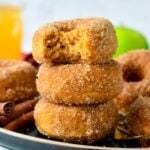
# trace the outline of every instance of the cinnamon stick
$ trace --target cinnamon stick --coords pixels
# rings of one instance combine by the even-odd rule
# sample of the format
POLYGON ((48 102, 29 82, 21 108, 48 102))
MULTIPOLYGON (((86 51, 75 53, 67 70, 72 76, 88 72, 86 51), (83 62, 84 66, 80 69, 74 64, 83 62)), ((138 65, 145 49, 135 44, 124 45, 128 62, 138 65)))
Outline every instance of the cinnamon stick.
POLYGON ((26 127, 32 123, 34 122, 33 115, 33 111, 29 112, 25 114, 24 114, 18 118, 11 122, 3 128, 13 131, 18 131, 24 129, 26 128, 24 127, 26 127))
POLYGON ((4 126, 17 118, 26 113, 33 110, 33 109, 35 105, 39 99, 39 97, 37 97, 35 98, 30 100, 24 101, 20 103, 17 104, 14 109, 11 115, 7 116, 0 116, 0 125, 3 126, 4 126))
POLYGON ((6 101, 8 102, 0 102, 0 115, 4 115, 5 116, 11 114, 14 108, 15 107, 14 102, 6 101))

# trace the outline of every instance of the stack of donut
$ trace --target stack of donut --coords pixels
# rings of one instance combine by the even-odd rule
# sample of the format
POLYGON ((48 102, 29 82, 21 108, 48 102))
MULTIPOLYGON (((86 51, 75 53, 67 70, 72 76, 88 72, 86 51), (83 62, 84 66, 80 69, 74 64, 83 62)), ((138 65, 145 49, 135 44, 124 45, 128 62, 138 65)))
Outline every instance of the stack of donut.
POLYGON ((36 126, 39 132, 51 138, 80 143, 86 142, 87 144, 101 139, 112 132, 115 127, 117 111, 112 99, 117 96, 121 92, 122 86, 122 73, 120 65, 115 61, 111 59, 112 56, 117 46, 117 42, 115 32, 113 26, 108 20, 101 18, 90 18, 88 19, 81 19, 59 22, 50 23, 43 26, 36 31, 33 38, 33 56, 37 62, 42 64, 39 69, 37 83, 37 88, 42 97, 42 99, 35 105, 34 116, 36 126))

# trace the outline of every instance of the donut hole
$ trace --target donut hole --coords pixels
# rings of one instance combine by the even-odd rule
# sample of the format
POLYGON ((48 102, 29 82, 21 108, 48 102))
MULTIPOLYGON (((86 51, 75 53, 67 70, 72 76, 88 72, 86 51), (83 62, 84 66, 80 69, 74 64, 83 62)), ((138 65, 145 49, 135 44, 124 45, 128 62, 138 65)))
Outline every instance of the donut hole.
POLYGON ((138 82, 142 80, 143 79, 143 75, 139 68, 138 69, 136 68, 129 68, 131 67, 127 68, 123 71, 123 77, 125 81, 130 82, 138 82))

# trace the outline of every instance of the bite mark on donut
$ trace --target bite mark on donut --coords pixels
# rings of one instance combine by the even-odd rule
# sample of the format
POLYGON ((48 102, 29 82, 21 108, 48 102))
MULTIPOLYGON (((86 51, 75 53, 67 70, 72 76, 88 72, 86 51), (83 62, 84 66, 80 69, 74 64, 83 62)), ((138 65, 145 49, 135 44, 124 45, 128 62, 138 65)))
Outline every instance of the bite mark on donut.
POLYGON ((86 59, 86 57, 90 55, 86 48, 84 47, 88 47, 86 45, 88 42, 87 36, 84 30, 83 32, 82 29, 73 29, 68 31, 62 30, 64 31, 59 31, 57 30, 52 33, 46 37, 45 44, 46 48, 45 46, 46 53, 45 56, 49 58, 50 57, 54 63, 68 63, 71 61, 75 62, 79 60, 80 59, 86 59))

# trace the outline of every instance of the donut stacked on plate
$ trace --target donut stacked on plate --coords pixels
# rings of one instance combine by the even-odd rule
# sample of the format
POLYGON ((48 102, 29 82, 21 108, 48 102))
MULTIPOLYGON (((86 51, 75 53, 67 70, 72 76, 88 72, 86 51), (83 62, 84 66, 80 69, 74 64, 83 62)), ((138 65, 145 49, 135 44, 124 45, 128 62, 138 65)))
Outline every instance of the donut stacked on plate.
POLYGON ((33 39, 33 55, 36 61, 42 64, 38 73, 37 88, 43 98, 36 105, 34 113, 34 117, 37 128, 41 133, 51 138, 74 142, 84 142, 91 143, 101 139, 112 132, 116 123, 116 115, 117 113, 116 108, 113 102, 113 98, 119 94, 122 88, 122 74, 120 65, 115 61, 111 59, 112 56, 117 46, 117 42, 115 32, 113 26, 108 20, 101 18, 90 18, 88 19, 80 19, 68 21, 50 23, 42 27, 35 32, 33 39))

